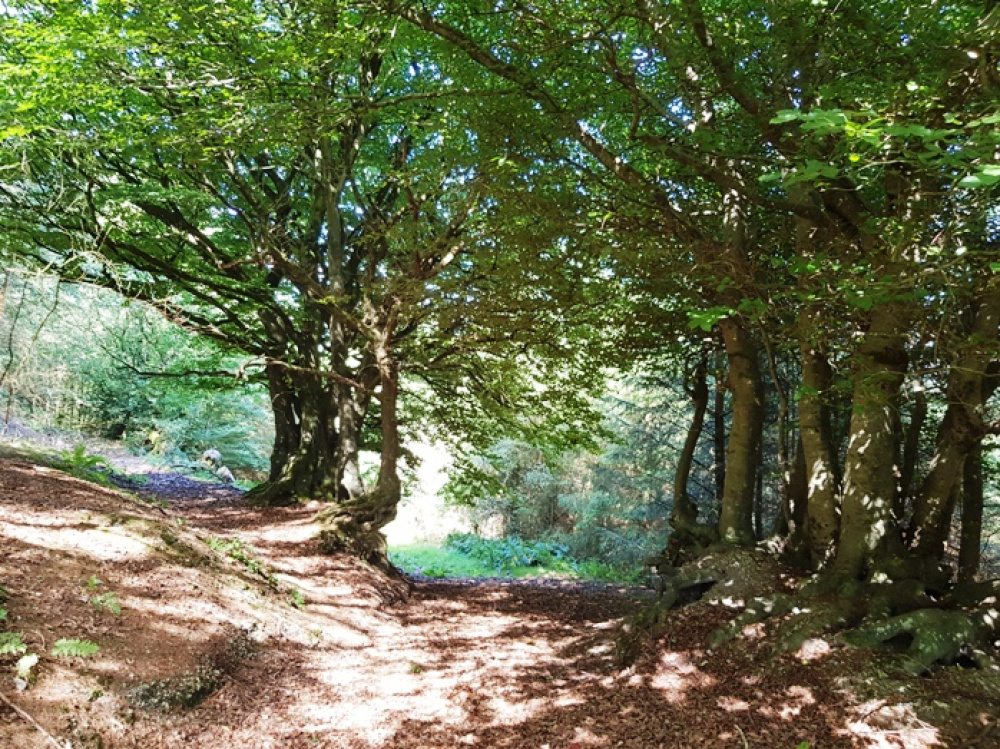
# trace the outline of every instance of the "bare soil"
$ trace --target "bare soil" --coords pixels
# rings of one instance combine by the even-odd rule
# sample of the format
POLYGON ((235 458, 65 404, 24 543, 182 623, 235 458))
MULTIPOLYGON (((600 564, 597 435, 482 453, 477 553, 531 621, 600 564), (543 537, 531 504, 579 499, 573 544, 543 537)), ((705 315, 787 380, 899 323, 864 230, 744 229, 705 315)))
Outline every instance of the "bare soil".
POLYGON ((406 586, 350 558, 321 556, 313 539, 315 507, 257 510, 244 506, 239 491, 168 474, 154 475, 127 496, 19 459, 0 460, 0 583, 9 591, 7 631, 22 632, 29 650, 42 656, 33 685, 19 691, 13 679, 14 656, 0 658, 0 747, 141 747, 266 748, 347 747, 530 747, 542 749, 597 747, 908 747, 1000 747, 997 678, 975 671, 949 667, 917 681, 903 676, 892 655, 837 648, 816 640, 795 655, 774 655, 763 626, 712 653, 704 647, 710 633, 734 614, 725 596, 678 610, 660 638, 644 642, 635 665, 623 669, 614 652, 624 617, 649 602, 648 591, 559 581, 416 581, 408 598, 406 586), (102 649, 93 657, 69 659, 50 656, 52 644, 60 638, 90 639, 102 649), (94 597, 112 593, 121 604, 120 616, 94 603, 94 597), (220 542, 239 538, 236 559, 220 542))

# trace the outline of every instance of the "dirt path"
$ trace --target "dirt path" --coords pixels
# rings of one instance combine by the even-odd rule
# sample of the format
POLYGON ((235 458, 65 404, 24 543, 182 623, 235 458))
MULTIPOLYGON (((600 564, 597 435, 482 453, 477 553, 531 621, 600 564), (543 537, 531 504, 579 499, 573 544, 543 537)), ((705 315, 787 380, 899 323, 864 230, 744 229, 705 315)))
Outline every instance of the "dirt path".
MULTIPOLYGON (((247 667, 228 694, 205 702, 216 724, 185 736, 196 746, 212 746, 219 724, 251 725, 261 747, 549 747, 740 747, 855 746, 847 726, 851 703, 831 687, 802 684, 788 674, 761 676, 758 653, 740 653, 721 659, 706 653, 702 644, 727 613, 679 615, 670 648, 649 654, 635 667, 623 669, 616 658, 615 645, 624 617, 650 602, 650 592, 613 586, 553 581, 420 581, 407 601, 388 608, 378 625, 365 628, 361 648, 326 642, 318 635, 307 649, 287 641, 247 667), (221 714, 215 699, 231 711, 221 714)), ((221 486, 201 492, 198 483, 182 477, 154 476, 140 491, 170 501, 173 509, 193 525, 223 537, 238 537, 250 544, 282 578, 304 585, 317 560, 305 532, 316 507, 246 512, 236 491, 221 486)), ((318 602, 325 594, 317 587, 306 598, 318 602)))
MULTIPOLYGON (((23 462, 0 461, 0 582, 10 591, 8 630, 21 630, 30 649, 43 655, 36 685, 19 693, 4 674, 0 690, 64 746, 227 749, 499 747, 545 749, 581 749, 587 747, 783 749, 833 747, 999 747, 995 707, 953 673, 896 685, 887 666, 878 696, 861 688, 880 660, 860 651, 820 649, 810 655, 774 655, 759 632, 712 653, 704 649, 709 633, 733 613, 723 607, 693 606, 675 613, 657 642, 647 642, 635 666, 623 669, 614 653, 623 618, 649 599, 643 591, 551 581, 417 581, 408 600, 399 598, 399 586, 354 560, 320 555, 313 540, 315 507, 254 510, 243 505, 239 491, 172 475, 155 475, 132 490, 165 501, 167 506, 143 507, 116 494, 23 462), (192 708, 161 710, 136 707, 135 696, 142 688, 176 689, 206 675, 212 686, 192 708), (84 636, 101 644, 100 656, 66 661, 45 656, 55 638, 84 636), (121 615, 94 609, 93 591, 118 593, 121 615), (239 539, 242 558, 218 553, 218 541, 239 539), (220 660, 244 639, 253 645, 220 660), (933 704, 947 705, 934 720, 933 704)), ((0 704, 0 747, 23 749, 53 745, 17 713, 0 704)))

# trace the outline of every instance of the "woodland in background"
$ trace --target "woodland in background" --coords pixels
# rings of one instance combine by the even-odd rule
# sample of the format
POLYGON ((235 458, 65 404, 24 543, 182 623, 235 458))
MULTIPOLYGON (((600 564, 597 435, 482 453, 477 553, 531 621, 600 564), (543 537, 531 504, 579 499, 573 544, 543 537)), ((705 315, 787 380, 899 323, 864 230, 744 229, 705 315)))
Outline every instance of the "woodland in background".
MULTIPOLYGON (((678 578, 675 566, 718 544, 746 548, 773 531, 788 559, 821 572, 810 593, 840 592, 831 623, 894 614, 906 632, 929 626, 954 641, 972 645, 993 636, 997 614, 939 616, 943 602, 974 606, 996 594, 995 588, 970 586, 981 563, 985 441, 1000 430, 991 397, 1000 381, 1000 213, 999 6, 996 2, 648 1, 561 0, 547 3, 280 2, 13 4, 1 22, 0 69, 9 85, 0 109, 0 232, 5 253, 73 280, 112 287, 156 306, 166 317, 247 357, 268 389, 275 431, 268 479, 249 493, 259 505, 325 499, 325 546, 386 564, 383 528, 401 499, 402 424, 427 424, 470 456, 470 482, 500 478, 471 457, 506 437, 538 444, 551 455, 600 437, 599 396, 607 371, 641 367, 684 384, 688 425, 668 482, 648 495, 652 506, 669 496, 669 543, 658 561, 666 603, 707 580, 678 578), (377 477, 362 477, 358 457, 365 448, 381 455, 377 477)), ((558 528, 566 497, 545 521, 558 528)))
POLYGON ((130 303, 114 292, 8 270, 1 281, 3 293, 0 320, 0 399, 4 426, 21 421, 40 431, 50 429, 117 440, 176 465, 190 467, 207 448, 221 451, 230 467, 243 479, 258 480, 266 473, 271 440, 268 402, 263 386, 237 381, 226 369, 236 370, 240 362, 199 337, 183 331, 143 304, 130 303))

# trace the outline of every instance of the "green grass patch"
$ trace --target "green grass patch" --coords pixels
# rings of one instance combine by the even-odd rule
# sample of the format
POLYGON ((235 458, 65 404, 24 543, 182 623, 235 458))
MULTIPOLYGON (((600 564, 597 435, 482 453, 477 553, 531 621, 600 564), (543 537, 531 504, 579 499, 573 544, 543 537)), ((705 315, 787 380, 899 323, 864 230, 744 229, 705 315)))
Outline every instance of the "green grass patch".
POLYGON ((452 534, 442 547, 426 543, 402 545, 391 548, 389 553, 392 563, 405 572, 439 578, 473 578, 496 577, 515 578, 554 577, 583 580, 617 582, 637 582, 642 574, 642 570, 622 570, 601 562, 590 560, 583 561, 572 559, 561 545, 536 541, 529 542, 515 537, 503 539, 484 539, 472 534, 452 534))
POLYGON ((430 577, 452 577, 471 578, 496 576, 496 572, 477 560, 463 554, 433 545, 417 543, 397 546, 390 549, 389 553, 390 559, 395 566, 408 573, 421 574, 430 577))

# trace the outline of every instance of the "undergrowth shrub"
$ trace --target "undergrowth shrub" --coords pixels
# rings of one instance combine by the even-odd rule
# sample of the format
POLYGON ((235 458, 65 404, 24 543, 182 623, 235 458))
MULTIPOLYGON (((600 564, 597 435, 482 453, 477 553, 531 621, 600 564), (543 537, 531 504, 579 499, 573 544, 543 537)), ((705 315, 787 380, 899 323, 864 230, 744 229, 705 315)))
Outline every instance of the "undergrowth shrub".
POLYGON ((560 566, 560 562, 565 563, 561 566, 572 567, 573 561, 567 558, 568 549, 565 545, 546 541, 526 541, 514 535, 499 539, 486 539, 474 534, 449 534, 446 540, 446 548, 459 552, 475 559, 484 565, 499 572, 508 572, 519 567, 543 566, 551 568, 560 566))

